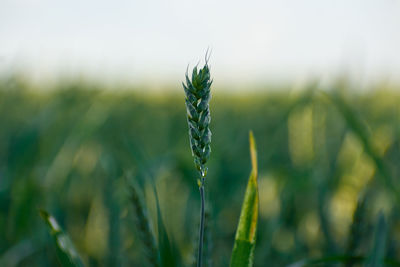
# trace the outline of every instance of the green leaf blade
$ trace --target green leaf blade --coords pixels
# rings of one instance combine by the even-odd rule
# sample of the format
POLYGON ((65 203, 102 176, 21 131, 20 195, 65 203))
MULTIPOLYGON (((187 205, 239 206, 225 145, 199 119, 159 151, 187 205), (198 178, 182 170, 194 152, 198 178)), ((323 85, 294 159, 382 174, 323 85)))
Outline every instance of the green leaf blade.
POLYGON ((380 213, 378 219, 377 225, 376 225, 374 241, 373 246, 366 263, 365 266, 370 267, 380 267, 384 266, 384 260, 386 248, 387 230, 388 226, 384 216, 383 213, 380 213))
POLYGON ((230 266, 233 267, 253 266, 254 251, 256 240, 256 233, 257 227, 259 202, 257 178, 258 177, 257 156, 256 147, 254 137, 252 132, 250 132, 249 141, 250 139, 250 151, 252 167, 250 177, 247 186, 242 207, 235 239, 230 266))
POLYGON ((54 241, 56 246, 57 255, 60 262, 62 266, 67 267, 82 267, 84 266, 71 240, 67 234, 65 234, 54 217, 49 214, 48 212, 41 210, 40 215, 45 222, 54 241))
POLYGON ((162 218, 161 210, 156 189, 154 187, 155 196, 156 200, 157 216, 158 238, 158 246, 160 263, 161 267, 176 267, 181 266, 180 254, 174 242, 170 241, 164 222, 162 218))

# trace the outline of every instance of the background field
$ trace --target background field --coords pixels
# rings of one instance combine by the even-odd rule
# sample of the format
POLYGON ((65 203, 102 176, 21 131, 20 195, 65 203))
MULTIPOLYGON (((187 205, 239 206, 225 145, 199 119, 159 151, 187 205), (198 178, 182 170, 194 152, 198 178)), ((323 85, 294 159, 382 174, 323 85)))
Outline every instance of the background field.
MULTIPOLYGON (((134 215, 129 198, 128 183, 133 182, 139 185, 149 210, 150 217, 155 221, 155 206, 152 184, 156 185, 166 226, 171 239, 177 244, 186 264, 191 263, 197 230, 199 202, 196 174, 189 147, 183 91, 147 92, 143 90, 109 90, 87 83, 61 83, 53 90, 38 90, 18 79, 3 79, 0 83, 0 258, 0 266, 56 266, 55 251, 44 223, 40 219, 38 209, 45 209, 54 215, 69 234, 85 262, 90 266, 145 266, 143 247, 134 224, 134 215)), ((321 88, 315 84, 294 92, 291 87, 266 92, 230 94, 215 88, 211 106, 212 149, 206 186, 208 207, 210 213, 209 230, 212 237, 211 253, 213 266, 224 266, 228 265, 242 200, 250 168, 248 145, 248 130, 253 129, 257 141, 259 158, 260 215, 254 266, 282 266, 306 258, 345 254, 348 248, 350 226, 358 198, 365 195, 367 204, 362 212, 363 218, 358 251, 367 256, 372 249, 378 213, 382 210, 387 222, 386 257, 400 261, 400 218, 398 197, 400 168, 400 90, 381 85, 367 92, 357 93, 342 81, 334 88, 321 88)))

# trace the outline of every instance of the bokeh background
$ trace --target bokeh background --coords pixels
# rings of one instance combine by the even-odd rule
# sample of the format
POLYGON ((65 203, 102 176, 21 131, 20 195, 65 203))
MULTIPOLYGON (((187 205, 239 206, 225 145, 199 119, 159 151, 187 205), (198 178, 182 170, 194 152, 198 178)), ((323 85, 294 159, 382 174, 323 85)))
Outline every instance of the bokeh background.
POLYGON ((177 245, 185 265, 190 265, 194 254, 200 203, 193 160, 190 152, 182 83, 186 69, 203 62, 206 50, 212 51, 210 62, 214 80, 211 104, 212 151, 207 181, 208 230, 212 240, 209 255, 213 266, 228 266, 244 192, 250 170, 247 133, 252 129, 258 144, 260 213, 254 266, 284 266, 300 260, 347 254, 355 243, 357 255, 370 255, 375 243, 378 214, 382 213, 386 222, 384 230, 378 228, 386 259, 400 262, 400 180, 400 52, 400 3, 394 0, 376 1, 207 1, 91 1, 5 0, 0 3, 0 266, 57 266, 56 252, 45 225, 39 215, 39 209, 49 210, 68 233, 87 266, 147 266, 145 251, 136 226, 128 184, 137 184, 155 229, 156 213, 153 185, 157 188, 163 217, 171 242, 177 245), (356 242, 352 242, 351 225, 359 199, 365 204, 361 209, 356 242))

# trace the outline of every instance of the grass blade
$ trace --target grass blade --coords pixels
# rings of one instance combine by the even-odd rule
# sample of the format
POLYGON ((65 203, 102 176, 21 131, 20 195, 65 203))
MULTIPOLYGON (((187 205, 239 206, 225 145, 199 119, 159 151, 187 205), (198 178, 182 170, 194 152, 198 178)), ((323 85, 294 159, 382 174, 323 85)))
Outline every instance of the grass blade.
POLYGON ((370 140, 370 134, 364 122, 356 115, 354 111, 346 101, 336 93, 331 94, 323 94, 328 97, 336 107, 339 112, 344 119, 347 125, 358 138, 363 146, 365 152, 373 161, 381 177, 389 190, 391 190, 399 202, 400 198, 400 192, 395 184, 387 167, 383 160, 377 153, 373 147, 370 140))
POLYGON ((233 267, 253 266, 254 251, 256 240, 256 232, 258 216, 258 207, 259 203, 257 177, 258 176, 257 161, 257 156, 255 140, 252 131, 249 135, 250 145, 250 151, 252 168, 249 180, 247 186, 240 216, 233 249, 230 266, 233 267))
POLYGON ((147 210, 140 198, 137 190, 135 186, 131 185, 130 187, 131 191, 131 199, 135 212, 136 217, 135 220, 138 231, 144 246, 145 251, 145 255, 150 265, 154 267, 159 267, 159 260, 157 247, 155 242, 155 238, 153 233, 148 215, 147 210))
POLYGON ((387 229, 387 224, 385 220, 384 216, 381 212, 378 219, 377 227, 376 225, 374 242, 372 250, 366 264, 367 267, 379 267, 384 266, 385 247, 386 243, 387 229))
MULTIPOLYGON (((362 244, 363 240, 363 236, 365 235, 367 231, 365 223, 366 210, 367 202, 367 193, 358 199, 357 205, 353 215, 353 221, 350 228, 350 233, 348 238, 346 252, 345 254, 351 256, 355 256, 359 254, 359 249, 362 244)), ((350 259, 345 266, 348 267, 352 267, 356 262, 350 259)))
POLYGON ((60 262, 62 266, 67 267, 82 267, 84 266, 73 244, 68 235, 64 233, 54 217, 47 212, 42 210, 41 209, 40 214, 42 218, 46 223, 49 229, 49 231, 56 245, 57 254, 60 262))
POLYGON ((170 241, 164 224, 159 203, 157 192, 154 187, 156 201, 157 215, 158 238, 158 245, 160 261, 160 265, 163 267, 172 267, 181 266, 180 261, 180 256, 177 247, 172 243, 170 241))

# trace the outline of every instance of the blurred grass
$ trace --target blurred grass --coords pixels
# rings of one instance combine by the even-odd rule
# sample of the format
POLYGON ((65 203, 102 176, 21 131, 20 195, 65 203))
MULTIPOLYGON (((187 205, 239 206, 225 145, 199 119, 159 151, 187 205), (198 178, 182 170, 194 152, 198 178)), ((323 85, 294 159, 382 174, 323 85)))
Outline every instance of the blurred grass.
MULTIPOLYGON (((199 205, 196 177, 188 143, 183 93, 143 93, 121 90, 102 90, 101 86, 79 83, 62 83, 53 90, 38 90, 17 79, 1 79, 0 85, 0 262, 7 262, 7 266, 53 266, 57 264, 57 257, 46 228, 37 213, 39 207, 49 211, 70 236, 85 264, 89 266, 145 266, 146 258, 143 254, 142 243, 134 225, 133 215, 125 174, 130 173, 141 187, 152 221, 157 222, 157 210, 152 185, 156 185, 163 220, 170 242, 178 247, 186 264, 192 260, 199 205)), ((260 207, 255 254, 255 266, 283 266, 304 259, 311 259, 345 254, 353 216, 359 196, 367 191, 369 200, 363 218, 366 229, 363 244, 357 251, 366 255, 373 250, 375 238, 373 234, 381 210, 388 220, 385 259, 400 260, 400 214, 395 192, 399 191, 400 160, 400 91, 380 86, 369 92, 357 93, 342 85, 336 90, 327 92, 333 101, 318 93, 318 86, 314 84, 302 91, 293 92, 288 88, 267 93, 231 95, 216 91, 211 101, 213 141, 207 184, 209 216, 208 223, 212 232, 212 256, 214 266, 228 266, 243 197, 251 164, 248 155, 248 130, 252 129, 257 140, 258 154, 260 207)))
POLYGON ((54 245, 56 249, 59 261, 62 266, 69 267, 83 267, 82 262, 73 244, 68 235, 64 233, 54 217, 53 217, 45 211, 40 211, 40 215, 47 225, 49 229, 49 233, 50 233, 54 241, 54 245))

